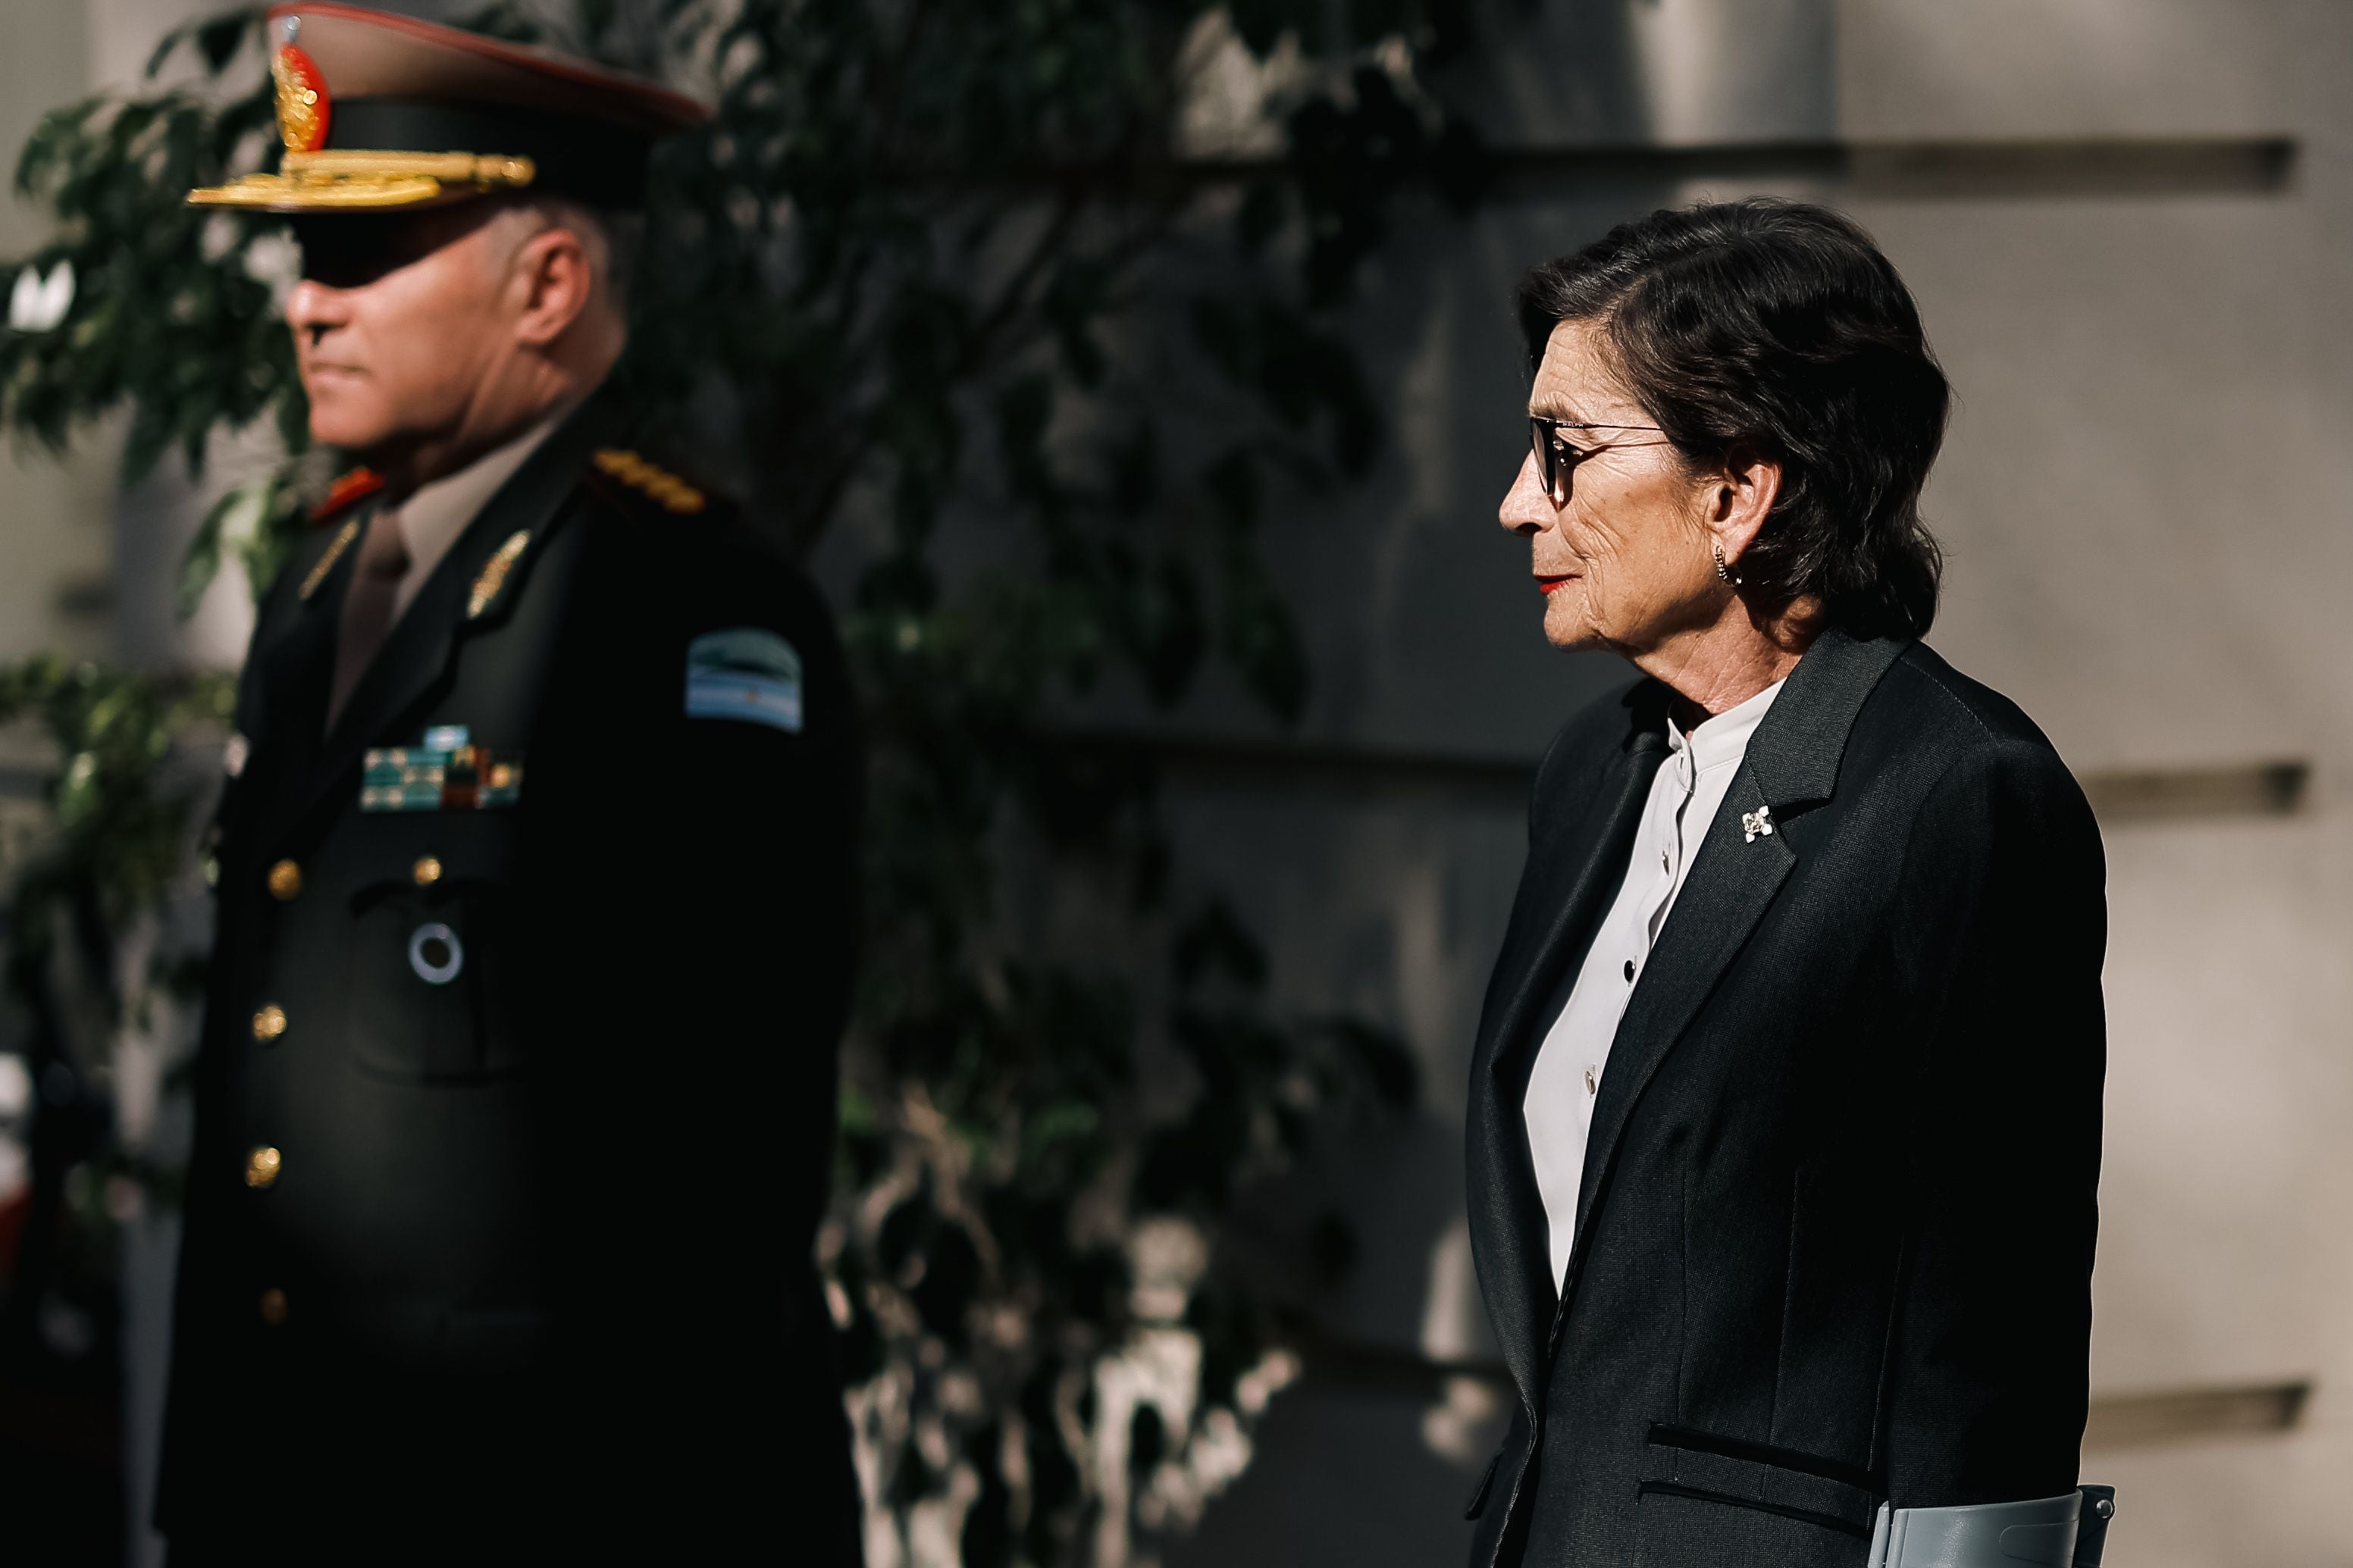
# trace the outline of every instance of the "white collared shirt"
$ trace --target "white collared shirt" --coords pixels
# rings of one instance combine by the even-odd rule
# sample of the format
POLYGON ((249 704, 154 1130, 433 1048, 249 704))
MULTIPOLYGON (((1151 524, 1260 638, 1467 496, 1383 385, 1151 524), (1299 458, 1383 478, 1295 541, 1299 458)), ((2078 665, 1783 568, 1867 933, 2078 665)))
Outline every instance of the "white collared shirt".
POLYGON ((395 595, 393 617, 396 625, 444 556, 487 504, 563 420, 569 407, 557 410, 509 442, 480 457, 465 468, 428 482, 386 510, 393 513, 409 560, 395 595))
POLYGON ((1743 758, 1747 743, 1782 688, 1778 681, 1737 706, 1700 724, 1686 737, 1668 720, 1669 755, 1653 778, 1619 892, 1594 937, 1567 1002, 1545 1037, 1531 1072, 1523 1109, 1534 1169, 1548 1222, 1552 1274, 1556 1291, 1565 1278, 1572 1246, 1588 1139, 1601 1076, 1631 993, 1743 758))

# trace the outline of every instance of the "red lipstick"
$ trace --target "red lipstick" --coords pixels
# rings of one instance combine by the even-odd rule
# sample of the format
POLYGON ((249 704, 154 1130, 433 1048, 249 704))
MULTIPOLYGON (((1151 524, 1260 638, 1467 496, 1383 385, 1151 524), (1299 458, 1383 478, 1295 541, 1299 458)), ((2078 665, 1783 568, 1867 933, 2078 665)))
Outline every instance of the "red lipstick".
POLYGON ((1540 592, 1548 595, 1574 579, 1575 574, 1551 577, 1538 576, 1536 582, 1540 592))

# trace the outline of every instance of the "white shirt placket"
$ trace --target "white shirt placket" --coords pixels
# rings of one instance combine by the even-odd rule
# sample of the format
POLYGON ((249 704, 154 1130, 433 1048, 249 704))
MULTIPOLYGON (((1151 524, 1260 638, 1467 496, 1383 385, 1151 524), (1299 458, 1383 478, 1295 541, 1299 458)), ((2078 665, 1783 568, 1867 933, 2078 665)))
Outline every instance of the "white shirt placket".
POLYGON ((1704 724, 1688 737, 1668 724, 1669 753, 1652 780, 1624 879, 1593 941, 1568 1001, 1550 1026, 1531 1072, 1523 1109, 1536 1182, 1550 1222, 1555 1278, 1565 1269, 1592 1116, 1618 1026, 1753 733, 1780 688, 1778 683, 1732 711, 1704 724))

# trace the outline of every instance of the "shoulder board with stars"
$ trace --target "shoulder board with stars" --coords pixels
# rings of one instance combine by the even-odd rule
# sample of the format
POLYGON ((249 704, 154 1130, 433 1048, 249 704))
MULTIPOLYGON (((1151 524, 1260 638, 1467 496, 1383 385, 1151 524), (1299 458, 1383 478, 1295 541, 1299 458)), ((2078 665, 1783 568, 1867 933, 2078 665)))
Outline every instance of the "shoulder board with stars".
POLYGON ((703 512, 710 503, 706 494, 633 451, 610 447, 597 450, 590 459, 595 469, 621 485, 640 493, 674 515, 691 515, 703 512))

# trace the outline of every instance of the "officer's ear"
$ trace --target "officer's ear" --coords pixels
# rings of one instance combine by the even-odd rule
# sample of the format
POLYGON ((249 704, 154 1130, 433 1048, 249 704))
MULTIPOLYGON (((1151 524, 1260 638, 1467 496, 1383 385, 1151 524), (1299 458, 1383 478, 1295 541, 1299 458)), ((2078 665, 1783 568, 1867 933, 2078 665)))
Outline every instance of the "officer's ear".
POLYGON ((533 235, 518 247, 509 279, 522 310, 516 323, 517 340, 527 346, 544 348, 560 340, 590 306, 595 297, 595 270, 588 245, 574 228, 557 224, 533 235))

